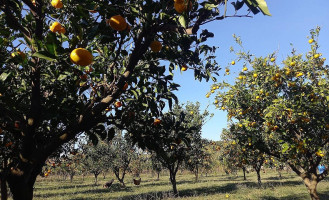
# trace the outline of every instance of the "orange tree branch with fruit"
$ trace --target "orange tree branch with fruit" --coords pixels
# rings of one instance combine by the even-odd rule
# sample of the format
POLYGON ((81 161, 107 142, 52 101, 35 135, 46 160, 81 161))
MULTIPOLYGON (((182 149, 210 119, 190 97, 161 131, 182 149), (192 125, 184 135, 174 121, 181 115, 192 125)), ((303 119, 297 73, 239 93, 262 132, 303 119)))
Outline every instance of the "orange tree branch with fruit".
MULTIPOLYGON (((174 65, 194 70, 196 79, 209 79, 220 69, 215 61, 213 56, 215 49, 203 43, 214 35, 207 30, 202 30, 201 25, 210 21, 224 19, 220 15, 219 11, 227 1, 204 1, 200 3, 195 1, 127 1, 98 1, 54 0, 50 1, 38 0, 9 1, 1 0, 0 10, 3 12, 0 16, 1 31, 0 48, 1 53, 0 64, 0 109, 7 111, 0 113, 0 122, 3 133, 12 143, 11 158, 3 173, 15 199, 33 199, 33 185, 47 158, 64 144, 75 138, 82 133, 88 133, 100 123, 106 122, 109 115, 108 111, 112 109, 111 117, 124 108, 128 100, 143 96, 138 102, 148 105, 149 96, 146 91, 151 90, 157 91, 156 101, 169 101, 173 98, 172 89, 179 87, 172 82, 174 65), (162 60, 169 61, 169 66, 161 65, 162 60), (187 35, 188 28, 192 28, 192 35, 187 35), (175 26, 175 30, 165 28, 175 26)), ((268 14, 263 4, 257 4, 258 0, 243 0, 253 12, 261 10, 264 14, 268 14)), ((157 110, 153 107, 143 106, 149 112, 157 110)))
MULTIPOLYGON (((304 57, 293 50, 292 55, 288 57, 283 61, 281 67, 276 63, 275 54, 270 55, 264 58, 255 58, 248 53, 239 52, 237 58, 245 61, 243 69, 233 86, 226 83, 220 84, 220 88, 227 88, 219 94, 216 98, 221 104, 223 109, 228 111, 228 117, 233 122, 231 128, 234 135, 238 143, 252 149, 257 149, 266 154, 276 157, 279 161, 288 163, 291 168, 301 177, 310 193, 312 199, 319 199, 316 191, 316 187, 319 181, 323 179, 327 173, 317 174, 317 167, 320 163, 324 155, 322 150, 328 146, 328 114, 329 112, 328 101, 329 92, 328 87, 328 66, 323 64, 325 60, 318 51, 319 46, 317 40, 320 29, 319 27, 313 30, 312 29, 309 42, 311 49, 304 57), (248 70, 247 65, 253 68, 248 70)), ((236 37, 236 41, 241 45, 241 40, 236 37)))

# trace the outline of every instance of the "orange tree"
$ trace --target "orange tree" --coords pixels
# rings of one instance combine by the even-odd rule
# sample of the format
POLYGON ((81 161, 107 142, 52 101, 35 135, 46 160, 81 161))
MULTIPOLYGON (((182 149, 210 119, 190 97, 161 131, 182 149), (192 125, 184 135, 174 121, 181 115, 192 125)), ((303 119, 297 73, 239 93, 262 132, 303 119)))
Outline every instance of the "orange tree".
MULTIPOLYGON (((221 102, 222 108, 228 112, 228 118, 233 119, 232 133, 239 144, 247 146, 252 149, 257 149, 264 153, 277 158, 280 162, 286 162, 292 169, 298 175, 302 178, 310 194, 312 199, 319 199, 316 191, 316 187, 319 182, 325 178, 327 171, 321 174, 317 173, 317 167, 320 163, 324 155, 323 149, 327 147, 329 139, 328 134, 329 126, 328 115, 329 113, 328 66, 323 64, 325 60, 318 51, 318 44, 317 40, 320 28, 318 26, 315 30, 311 30, 309 40, 311 49, 305 56, 297 54, 293 49, 292 54, 282 61, 282 67, 276 64, 275 53, 265 58, 254 58, 249 53, 239 52, 239 59, 244 59, 245 62, 243 71, 239 75, 236 82, 232 85, 225 83, 221 84, 221 88, 226 88, 216 98, 221 102), (252 68, 248 70, 247 64, 252 68)), ((236 37, 236 41, 241 45, 240 39, 236 37)))
POLYGON ((131 170, 130 165, 131 161, 136 159, 137 155, 136 150, 134 146, 129 138, 125 139, 124 137, 121 133, 116 136, 113 139, 108 146, 109 152, 108 162, 110 167, 118 180, 123 187, 125 187, 124 179, 126 174, 131 170))
MULTIPOLYGON (((168 76, 168 71, 172 72, 176 64, 195 71, 196 79, 211 79, 211 74, 219 69, 212 56, 216 48, 204 44, 207 38, 215 36, 211 32, 202 29, 202 25, 208 22, 228 18, 227 12, 219 12, 220 8, 230 2, 222 0, 195 1, 141 0, 80 1, 72 0, 46 1, 42 0, 0 0, 0 50, 1 54, 0 63, 0 124, 4 134, 13 144, 11 159, 3 173, 13 195, 13 199, 33 199, 33 184, 46 159, 57 149, 80 134, 94 128, 99 123, 106 120, 105 110, 110 106, 120 106, 129 95, 134 100, 134 94, 140 93, 146 103, 146 90, 157 90, 156 100, 172 99, 172 89, 168 89, 172 80, 172 74, 168 76), (168 67, 158 61, 167 60, 168 67)), ((245 0, 234 5, 236 11, 245 4, 255 13, 260 10, 265 14, 269 14, 264 0, 245 0)))
POLYGON ((185 107, 175 104, 173 110, 162 115, 161 118, 154 118, 143 111, 139 112, 135 117, 133 122, 125 124, 125 128, 130 134, 130 138, 140 147, 147 150, 156 155, 156 159, 161 163, 163 167, 168 169, 170 174, 170 178, 173 188, 174 196, 178 195, 176 179, 176 175, 179 168, 186 161, 194 155, 189 154, 196 148, 201 146, 199 144, 201 141, 201 129, 209 114, 206 110, 202 114, 199 110, 199 104, 187 103, 185 107))
POLYGON ((248 143, 241 143, 237 142, 238 138, 234 136, 245 133, 234 133, 234 131, 243 131, 239 129, 237 130, 234 129, 235 125, 228 130, 224 129, 221 136, 223 143, 222 159, 224 164, 227 168, 232 169, 238 167, 242 168, 244 176, 244 180, 246 180, 245 174, 247 166, 252 166, 256 172, 257 176, 258 186, 261 186, 261 176, 260 174, 261 168, 265 162, 267 156, 258 149, 249 148, 252 146, 251 138, 248 138, 248 143))

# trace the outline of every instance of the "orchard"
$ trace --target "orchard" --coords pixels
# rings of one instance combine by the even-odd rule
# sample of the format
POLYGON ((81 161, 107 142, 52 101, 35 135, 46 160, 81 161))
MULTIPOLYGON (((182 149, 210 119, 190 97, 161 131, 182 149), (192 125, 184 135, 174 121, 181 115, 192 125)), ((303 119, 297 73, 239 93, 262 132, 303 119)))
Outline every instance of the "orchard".
MULTIPOLYGON (((192 171, 197 182, 200 174, 213 172, 221 166, 218 156, 224 151, 244 157, 246 166, 260 160, 256 172, 268 155, 288 164, 303 180, 313 199, 319 199, 316 190, 317 183, 324 179, 327 171, 321 174, 317 173, 317 167, 326 157, 329 125, 328 116, 328 75, 324 57, 318 50, 318 40, 319 28, 312 31, 308 42, 311 48, 305 58, 294 53, 283 61, 283 67, 278 66, 275 54, 262 58, 253 58, 246 54, 239 54, 240 58, 229 65, 236 66, 242 58, 246 62, 235 85, 217 84, 212 87, 209 97, 219 89, 226 88, 215 99, 217 107, 227 111, 232 122, 227 140, 234 141, 239 149, 232 149, 222 141, 216 142, 201 138, 201 129, 211 116, 209 110, 201 111, 199 103, 179 104, 175 92, 180 87, 174 80, 176 67, 182 73, 192 72, 196 81, 217 81, 219 73, 223 71, 217 62, 215 54, 218 47, 209 45, 209 38, 224 39, 204 27, 209 24, 215 25, 228 18, 248 18, 258 13, 271 16, 265 0, 198 0, 112 0, 108 1, 72 0, 0 0, 0 167, 1 199, 8 199, 8 193, 14 199, 33 199, 35 184, 39 178, 48 179, 56 174, 73 177, 88 174, 94 175, 94 186, 98 184, 100 174, 113 173, 122 187, 126 187, 125 176, 133 171, 138 177, 144 164, 158 173, 167 169, 175 198, 179 195, 176 178, 177 171, 185 169, 192 171)), ((224 72, 230 74, 228 67, 224 72)))

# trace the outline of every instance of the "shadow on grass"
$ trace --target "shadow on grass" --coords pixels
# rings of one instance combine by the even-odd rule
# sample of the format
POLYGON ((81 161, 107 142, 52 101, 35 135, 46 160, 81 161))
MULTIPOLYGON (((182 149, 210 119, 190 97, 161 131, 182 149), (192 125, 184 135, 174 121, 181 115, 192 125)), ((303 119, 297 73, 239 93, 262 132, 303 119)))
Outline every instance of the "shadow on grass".
POLYGON ((300 181, 289 181, 281 182, 271 181, 267 181, 262 183, 261 187, 258 186, 258 183, 254 182, 246 182, 236 183, 240 186, 244 186, 248 188, 259 188, 259 189, 274 188, 280 186, 286 187, 287 186, 295 186, 300 185, 303 183, 300 181))
MULTIPOLYGON (((305 195, 286 195, 288 196, 280 197, 280 198, 269 196, 265 196, 261 197, 261 200, 305 200, 303 199, 307 200, 309 199, 308 196, 305 198, 305 195)), ((320 199, 322 199, 321 196, 320 199)))
MULTIPOLYGON (((131 187, 127 187, 123 188, 119 183, 115 183, 117 184, 113 184, 110 188, 104 188, 100 185, 94 186, 96 185, 92 184, 90 185, 95 187, 89 188, 84 189, 86 190, 79 191, 76 193, 83 194, 96 194, 113 192, 122 191, 127 192, 131 192, 132 190, 132 188, 131 187)), ((62 197, 68 195, 68 192, 56 192, 58 193, 44 194, 35 194, 34 197, 42 198, 46 199, 48 197, 62 197)), ((60 188, 67 189, 69 188, 60 187, 60 188)), ((87 187, 86 184, 85 187, 87 187)), ((71 187, 74 188, 74 187, 75 186, 71 187)))
POLYGON ((92 184, 81 184, 78 183, 70 185, 59 186, 43 187, 37 187, 34 189, 39 191, 46 190, 48 191, 51 190, 66 189, 80 188, 89 187, 98 187, 101 185, 97 184, 98 185, 92 184))

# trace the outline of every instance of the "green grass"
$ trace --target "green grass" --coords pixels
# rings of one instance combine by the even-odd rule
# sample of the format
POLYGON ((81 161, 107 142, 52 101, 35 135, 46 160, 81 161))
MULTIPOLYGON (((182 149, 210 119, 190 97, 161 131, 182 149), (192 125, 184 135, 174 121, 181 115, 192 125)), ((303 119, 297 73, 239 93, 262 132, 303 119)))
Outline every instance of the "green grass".
MULTIPOLYGON (((295 199, 302 200, 306 200, 310 199, 307 191, 300 178, 293 173, 283 173, 281 181, 278 177, 277 173, 268 171, 266 174, 262 173, 263 188, 258 188, 256 178, 256 173, 254 172, 247 174, 247 181, 243 181, 242 173, 240 172, 238 177, 231 175, 211 175, 207 177, 202 176, 198 182, 194 182, 194 176, 190 174, 182 174, 178 173, 177 178, 178 183, 177 187, 180 195, 180 199, 204 200, 231 199, 247 199, 254 200, 258 199, 275 200, 290 200, 295 199), (227 193, 230 198, 225 198, 227 193)), ((107 181, 115 177, 109 174, 105 181, 100 175, 99 179, 99 183, 96 187, 93 182, 94 180, 92 176, 87 177, 84 182, 81 177, 75 177, 72 184, 69 180, 65 181, 57 178, 57 176, 51 176, 47 178, 39 178, 35 184, 34 199, 43 200, 59 200, 105 199, 139 200, 144 199, 173 199, 171 191, 172 189, 168 176, 161 176, 159 181, 150 175, 142 174, 142 182, 140 186, 133 185, 132 181, 132 177, 128 176, 125 180, 127 188, 121 188, 117 181, 108 189, 101 186, 107 181)), ((329 183, 327 179, 319 183, 318 189, 321 199, 329 199, 329 183)))

